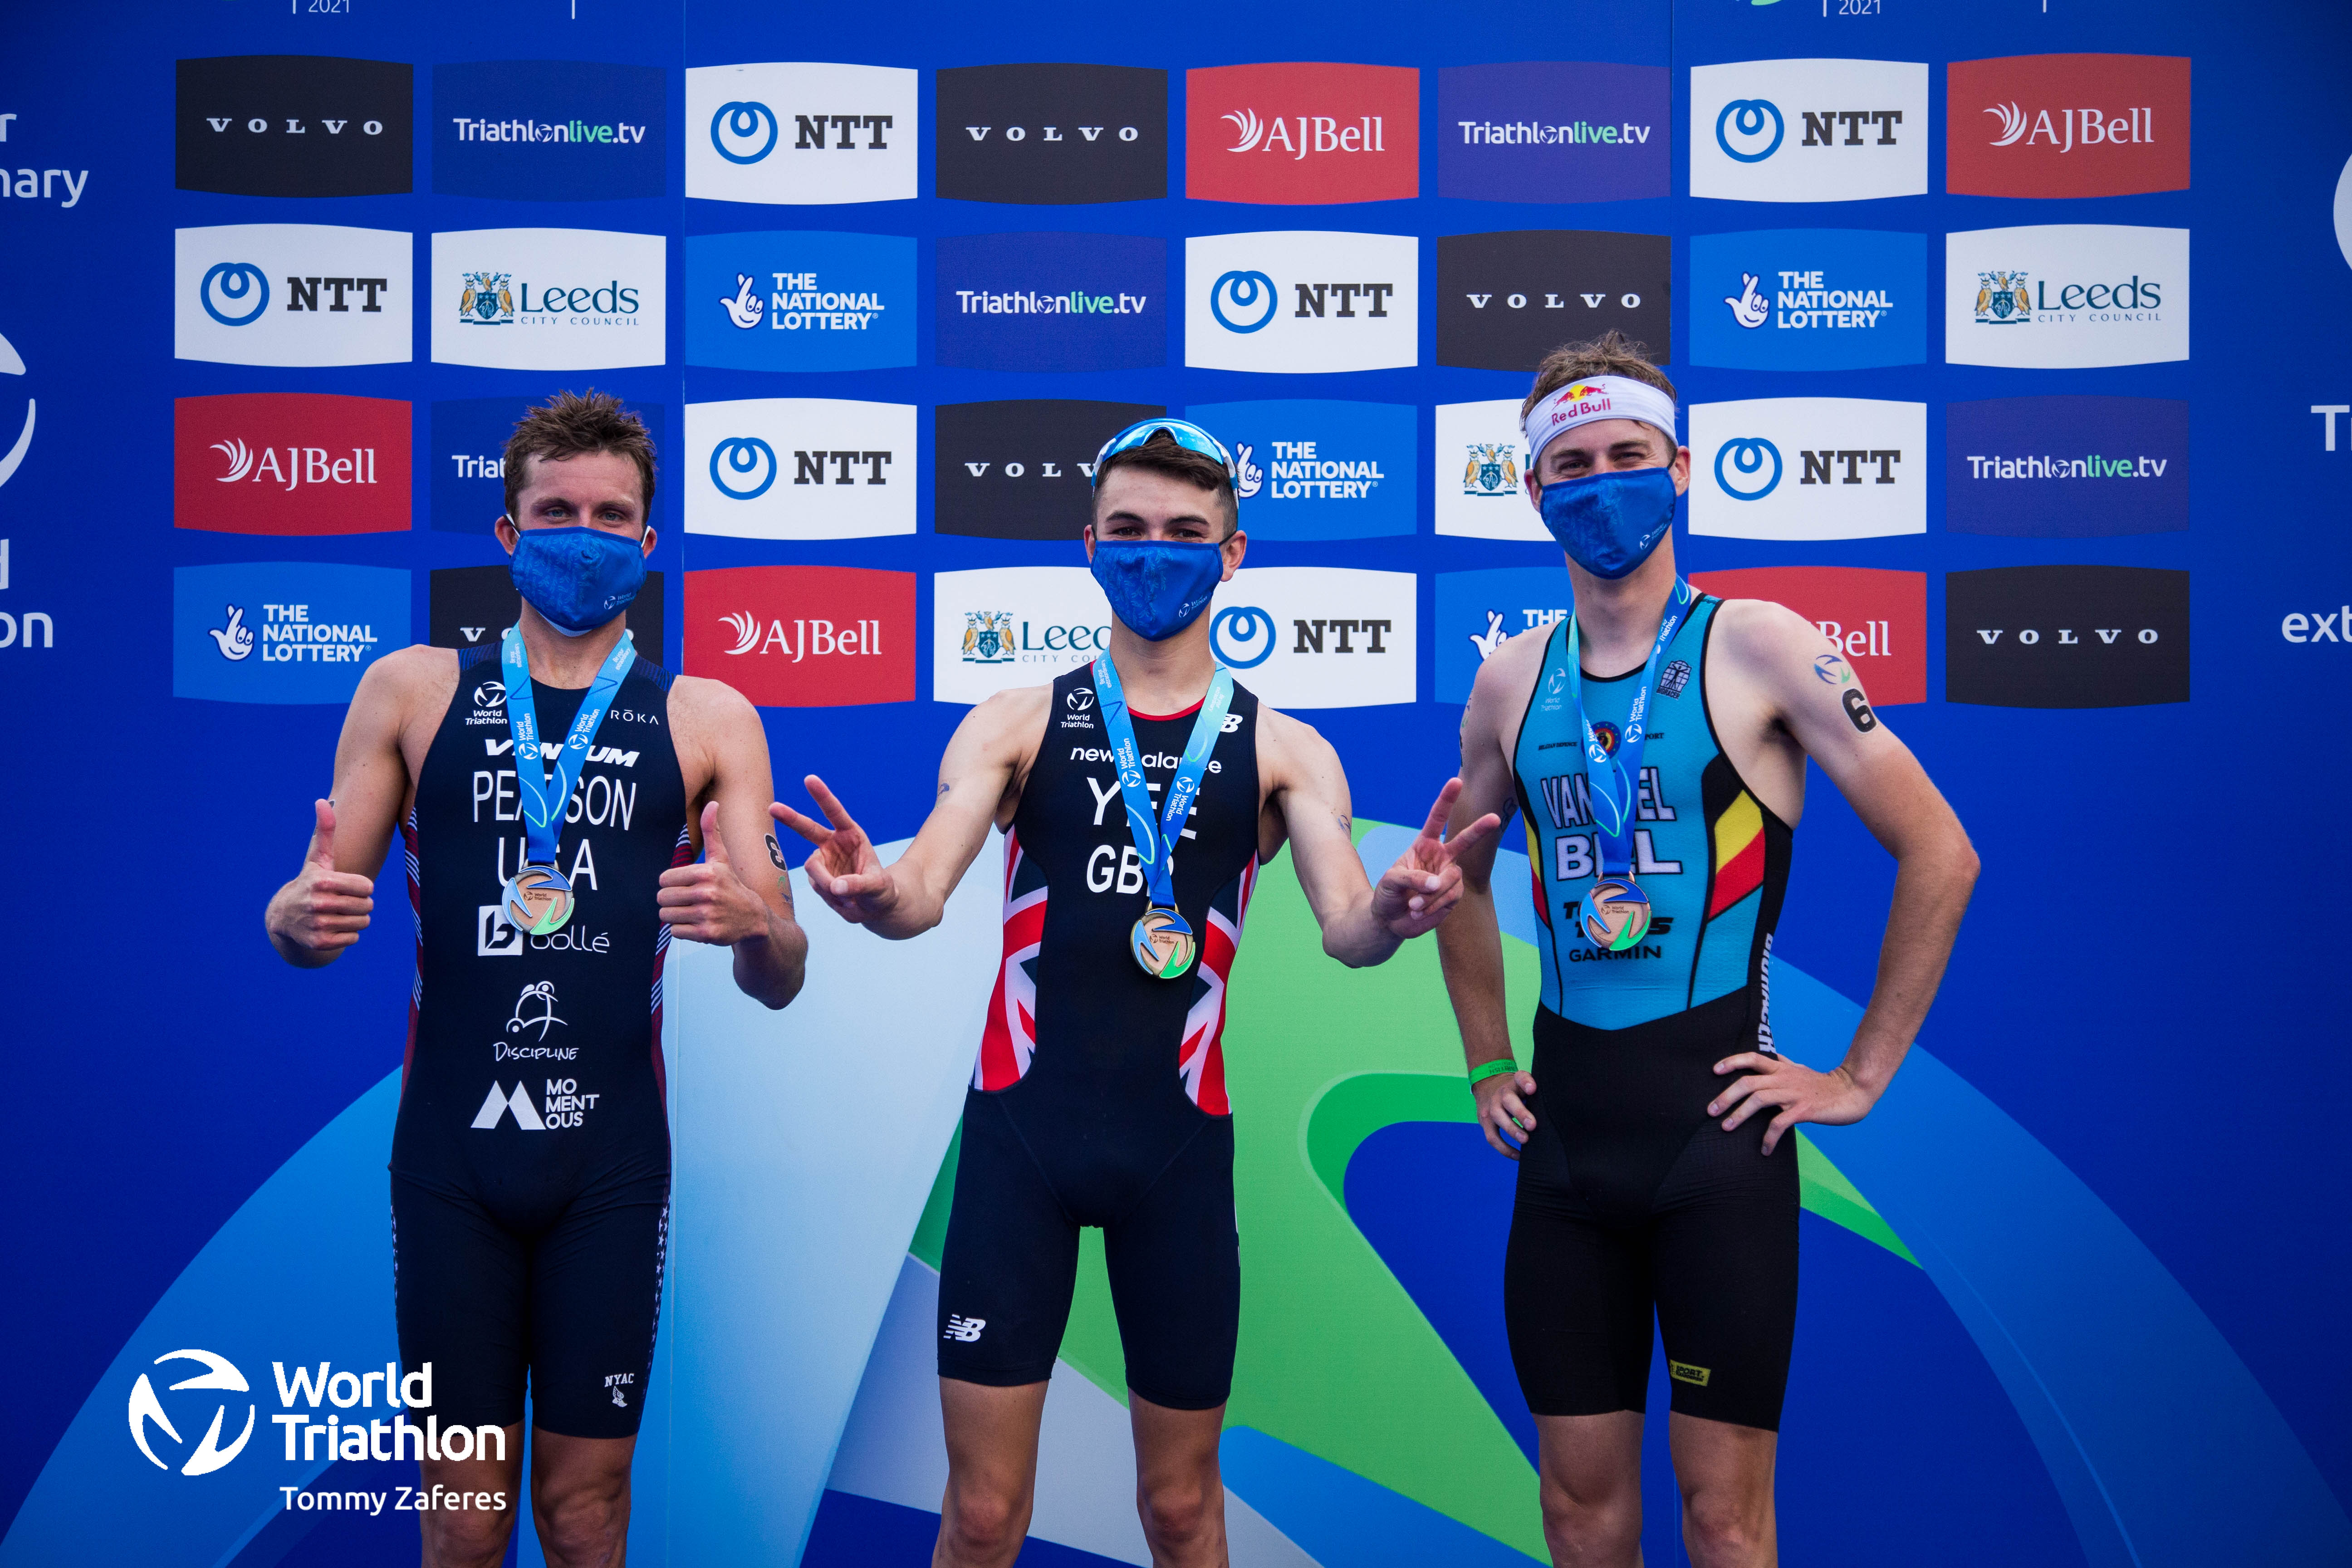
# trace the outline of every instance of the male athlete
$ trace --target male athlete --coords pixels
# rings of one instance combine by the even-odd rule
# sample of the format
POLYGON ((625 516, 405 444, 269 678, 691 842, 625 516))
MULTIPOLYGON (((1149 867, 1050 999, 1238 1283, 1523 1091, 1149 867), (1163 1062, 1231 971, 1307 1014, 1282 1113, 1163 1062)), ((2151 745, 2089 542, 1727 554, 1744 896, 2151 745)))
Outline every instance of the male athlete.
POLYGON ((1503 1281, 1510 1351, 1539 1433, 1541 1514, 1554 1562, 1626 1568, 1640 1562, 1639 1456, 1654 1312, 1672 1374, 1671 1438, 1691 1560, 1705 1568, 1777 1563, 1772 1471, 1796 1308, 1799 1174, 1789 1131, 1800 1122, 1850 1123, 1866 1115, 1897 1068, 1936 992, 1978 868, 1967 835, 1912 754, 1876 718, 1846 658, 1809 622, 1778 604, 1699 595, 1676 575, 1670 523, 1689 476, 1670 382, 1618 333, 1549 355, 1523 407, 1528 495, 1565 550, 1575 605, 1570 619, 1503 642, 1479 671, 1464 719, 1457 819, 1515 809, 1527 824, 1542 982, 1528 1070, 1511 1060, 1488 841, 1462 854, 1465 894, 1439 944, 1486 1137, 1521 1165, 1503 1281), (1767 1011, 1767 968, 1811 757, 1899 864, 1875 990, 1843 1065, 1821 1073, 1774 1054, 1767 1011))
POLYGON ((1240 1286, 1230 1123, 1220 1047, 1226 985, 1256 875, 1286 841, 1328 954, 1351 966, 1376 964, 1444 920, 1459 895, 1455 857, 1498 830, 1491 815, 1437 837, 1458 784, 1448 782, 1416 843, 1372 887, 1351 844, 1349 792, 1337 753, 1315 731, 1262 703, 1214 664, 1205 609, 1244 557, 1230 456, 1199 426, 1162 418, 1122 430, 1102 448, 1085 544, 1113 615, 1107 655, 1045 685, 996 694, 965 718, 944 752, 936 806, 905 854, 886 869, 862 832, 818 778, 806 781, 832 827, 779 804, 773 813, 816 846, 806 867, 812 888, 845 918, 897 940, 929 930, 993 826, 1004 831, 1003 949, 968 1100, 940 1287, 940 1366, 950 1473, 934 1563, 948 1568, 995 1568, 1019 1552, 1031 1510, 1040 1417, 1071 1302, 1081 1226, 1100 1226, 1126 1360, 1142 1523, 1155 1563, 1182 1568, 1226 1562, 1218 1442, 1234 1362, 1240 1286))
POLYGON ((652 445, 636 417, 595 393, 560 395, 520 420, 505 450, 506 514, 496 521, 523 604, 500 646, 460 652, 415 645, 372 665, 351 706, 302 870, 270 900, 266 926, 280 954, 301 968, 331 963, 372 921, 373 876, 400 825, 417 933, 417 975, 392 1160, 396 1311, 403 1362, 412 1374, 427 1366, 440 1451, 423 1456, 423 1485, 491 1501, 419 1514, 427 1568, 491 1568, 504 1554, 515 1515, 526 1378, 531 1401, 533 1519, 549 1563, 566 1568, 620 1563, 626 1545, 631 1459, 646 1393, 663 1274, 670 1168, 660 1037, 663 963, 672 936, 731 947, 736 984, 773 1008, 800 990, 805 950, 765 809, 773 795, 763 731, 752 706, 722 682, 672 675, 633 648, 625 616, 654 544, 652 445))

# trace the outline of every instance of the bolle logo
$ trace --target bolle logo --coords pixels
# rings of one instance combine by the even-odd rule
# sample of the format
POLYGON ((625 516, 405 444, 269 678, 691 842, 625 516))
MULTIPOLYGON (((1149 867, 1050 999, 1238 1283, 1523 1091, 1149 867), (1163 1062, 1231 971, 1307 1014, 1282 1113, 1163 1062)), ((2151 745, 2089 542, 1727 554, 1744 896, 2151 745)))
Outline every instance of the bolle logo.
POLYGON ((765 104, 753 100, 737 100, 720 104, 709 121, 710 142, 719 156, 731 163, 740 165, 757 163, 768 156, 777 143, 780 131, 775 114, 765 104))
POLYGON ((1258 332, 1273 320, 1278 302, 1276 288, 1270 277, 1262 271, 1235 269, 1224 272, 1214 280, 1210 292, 1210 310, 1216 322, 1227 331, 1244 334, 1258 332), (1227 305, 1234 308, 1229 315, 1227 305))
POLYGON ((1246 669, 1264 664, 1275 652, 1278 643, 1277 626, 1269 612, 1256 606, 1230 606, 1219 611, 1211 623, 1211 648, 1219 661, 1233 668, 1246 669))
POLYGON ((267 277, 253 263, 226 262, 214 265, 205 273, 199 287, 199 301, 212 320, 226 327, 243 327, 259 319, 269 304, 270 289, 267 277))
POLYGON ((509 273, 473 272, 462 274, 458 317, 467 325, 513 325, 516 313, 509 273))
POLYGON ((477 956, 520 956, 524 949, 523 934, 506 914, 503 904, 478 906, 477 926, 478 937, 477 956))
POLYGON ((774 450, 766 441, 754 437, 730 437, 720 440, 713 448, 709 468, 711 481, 722 495, 732 500, 751 500, 764 495, 772 486, 781 468, 774 450))
MULTIPOLYGON (((156 1454, 151 1441, 151 1426, 176 1445, 184 1442, 144 1371, 134 1383, 128 1400, 128 1420, 131 1433, 140 1452, 158 1468, 170 1469, 172 1464, 156 1454)), ((180 1468, 180 1474, 192 1477, 208 1474, 226 1467, 242 1452, 254 1432, 258 1407, 247 1403, 241 1433, 224 1449, 219 1443, 229 1415, 229 1401, 216 1403, 200 1445, 180 1468)), ((173 1361, 194 1362, 205 1370, 166 1386, 166 1392, 213 1390, 242 1394, 251 1392, 243 1373, 225 1358, 208 1351, 192 1348, 170 1352, 155 1359, 157 1367, 173 1361)))
MULTIPOLYGON (((1769 440, 1759 437, 1735 437, 1725 441, 1718 450, 1713 468, 1717 483, 1726 495, 1743 501, 1759 500, 1772 492, 1782 476, 1782 461, 1778 448, 1769 440)), ((1810 473, 1811 453, 1807 453, 1809 473, 1804 482, 1812 482, 1810 473)))
POLYGON ((1780 110, 1769 100, 1733 100, 1726 103, 1717 119, 1715 132, 1717 143, 1727 155, 1743 163, 1759 163, 1779 150, 1785 136, 1785 125, 1780 110))

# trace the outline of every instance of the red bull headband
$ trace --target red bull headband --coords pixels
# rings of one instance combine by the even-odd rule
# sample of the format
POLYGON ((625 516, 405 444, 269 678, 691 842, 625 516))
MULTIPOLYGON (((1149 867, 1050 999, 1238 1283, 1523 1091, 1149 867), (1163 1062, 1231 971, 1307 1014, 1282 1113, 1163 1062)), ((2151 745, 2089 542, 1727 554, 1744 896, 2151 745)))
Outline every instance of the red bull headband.
POLYGON ((1675 405, 1665 393, 1646 384, 1625 377, 1601 376, 1571 382, 1543 397, 1526 416, 1522 425, 1527 446, 1525 471, 1533 475, 1544 448, 1557 437, 1581 425, 1606 419, 1633 419, 1653 425, 1665 434, 1670 445, 1676 442, 1675 405))

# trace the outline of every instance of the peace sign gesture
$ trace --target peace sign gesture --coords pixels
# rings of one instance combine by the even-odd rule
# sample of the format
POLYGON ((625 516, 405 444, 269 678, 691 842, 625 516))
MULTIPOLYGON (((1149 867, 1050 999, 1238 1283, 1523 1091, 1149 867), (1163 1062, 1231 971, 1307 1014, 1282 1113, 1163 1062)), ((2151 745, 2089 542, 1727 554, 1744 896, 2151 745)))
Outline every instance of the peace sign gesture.
POLYGON ((803 866, 813 890, 843 919, 856 924, 866 924, 889 914, 898 902, 898 888, 890 871, 883 867, 866 834, 819 777, 810 773, 803 783, 828 820, 822 823, 780 802, 770 805, 770 815, 814 847, 803 866))
POLYGON ((1407 941, 1439 926, 1462 895, 1459 857, 1499 831, 1499 817, 1489 812, 1448 838, 1443 837, 1444 825, 1464 784, 1457 776, 1444 785, 1420 833, 1373 888, 1373 915, 1391 936, 1407 941))

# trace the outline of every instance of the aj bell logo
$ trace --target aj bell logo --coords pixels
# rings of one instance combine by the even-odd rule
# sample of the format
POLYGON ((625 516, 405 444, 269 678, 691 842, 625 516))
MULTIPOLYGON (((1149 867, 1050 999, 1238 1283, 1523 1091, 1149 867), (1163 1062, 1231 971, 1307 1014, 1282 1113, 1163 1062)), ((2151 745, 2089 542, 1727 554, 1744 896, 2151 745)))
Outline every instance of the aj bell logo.
MULTIPOLYGON (((174 1444, 184 1443, 146 1373, 139 1374, 127 1402, 131 1434, 141 1453, 158 1468, 171 1469, 171 1463, 157 1455, 151 1443, 151 1426, 174 1444)), ((244 1450, 254 1430, 258 1408, 247 1404, 242 1431, 225 1450, 219 1443, 229 1415, 229 1401, 216 1403, 200 1445, 180 1468, 180 1474, 192 1477, 212 1473, 227 1465, 244 1450)), ((170 1352, 155 1360, 157 1367, 173 1360, 195 1363, 205 1370, 168 1385, 165 1391, 214 1390, 239 1394, 250 1393, 250 1386, 242 1373, 226 1358, 198 1348, 170 1352)), ((190 1409, 183 1418, 193 1419, 201 1405, 190 1409)))
POLYGON ((375 484, 375 448, 353 447, 346 458, 318 447, 287 447, 282 465, 274 447, 250 448, 241 437, 234 437, 212 444, 212 449, 221 453, 228 471, 215 478, 217 483, 273 481, 289 491, 306 484, 375 484))
POLYGON ((811 656, 880 656, 880 619, 861 619, 839 627, 830 619, 794 618, 792 632, 787 632, 781 618, 771 620, 763 629, 760 617, 751 613, 740 611, 718 617, 735 635, 735 645, 724 650, 732 657, 778 650, 794 664, 811 656))
POLYGON ((2146 106, 2133 107, 2116 117, 2098 108, 2060 109, 2054 127, 2050 110, 2043 108, 2030 115, 2014 101, 1987 107, 1982 112, 1996 118, 1997 127, 1988 144, 1996 147, 2009 147, 2022 142, 2029 148, 2042 142, 2064 154, 2081 146, 2142 144, 2154 142, 2154 110, 2146 106))
POLYGON ((1235 140, 1225 151, 1234 153, 1283 152, 1296 161, 1303 161, 1310 151, 1317 153, 1385 153, 1383 115, 1365 115, 1347 124, 1331 116, 1277 117, 1262 122, 1254 109, 1244 109, 1220 116, 1234 126, 1235 140))

